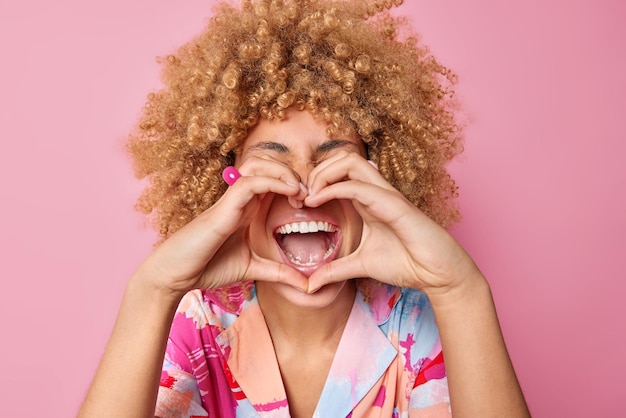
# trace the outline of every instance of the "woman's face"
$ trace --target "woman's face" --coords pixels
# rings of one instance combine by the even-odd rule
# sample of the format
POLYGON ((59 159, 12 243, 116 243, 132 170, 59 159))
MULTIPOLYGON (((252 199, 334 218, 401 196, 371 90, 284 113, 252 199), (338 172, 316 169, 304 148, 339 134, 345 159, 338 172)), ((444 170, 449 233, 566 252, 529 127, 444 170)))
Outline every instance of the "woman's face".
MULTIPOLYGON (((285 196, 270 194, 263 198, 260 210, 250 226, 250 244, 254 252, 261 257, 286 264, 298 270, 308 277, 320 266, 354 251, 359 244, 362 230, 362 221, 351 202, 346 200, 333 200, 317 208, 298 207, 285 196)), ((266 159, 275 164, 281 164, 294 172, 306 187, 310 172, 321 162, 339 152, 355 152, 365 157, 365 144, 353 133, 330 139, 326 133, 327 124, 317 120, 307 111, 288 110, 285 120, 270 122, 263 118, 250 132, 235 163, 239 168, 248 159, 254 157, 266 159)), ((330 297, 340 291, 345 282, 324 287, 314 295, 326 294, 330 297)), ((315 296, 299 293, 298 298, 315 296)))

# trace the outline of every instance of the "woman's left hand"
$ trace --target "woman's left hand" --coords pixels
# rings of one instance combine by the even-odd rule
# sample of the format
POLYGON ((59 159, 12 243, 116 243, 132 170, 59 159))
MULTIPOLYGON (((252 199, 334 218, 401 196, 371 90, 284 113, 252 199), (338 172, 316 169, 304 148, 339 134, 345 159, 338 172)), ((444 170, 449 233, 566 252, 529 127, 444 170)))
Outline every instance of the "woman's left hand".
POLYGON ((333 199, 349 199, 363 220, 362 234, 359 246, 350 254, 322 266, 309 277, 309 292, 313 292, 326 284, 355 278, 366 277, 397 286, 420 289, 428 293, 445 291, 461 283, 464 279, 477 272, 477 267, 467 253, 449 233, 422 212, 384 179, 376 169, 357 153, 346 153, 342 152, 322 162, 310 174, 308 181, 310 193, 304 202, 305 206, 317 207, 333 199))

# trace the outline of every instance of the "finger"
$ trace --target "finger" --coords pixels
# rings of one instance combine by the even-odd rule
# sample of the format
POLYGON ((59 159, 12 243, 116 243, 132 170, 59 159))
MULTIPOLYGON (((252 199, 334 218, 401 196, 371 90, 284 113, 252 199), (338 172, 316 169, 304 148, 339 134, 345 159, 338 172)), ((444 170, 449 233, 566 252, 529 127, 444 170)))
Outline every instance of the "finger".
POLYGON ((254 255, 249 267, 245 274, 244 280, 253 280, 275 282, 286 284, 296 288, 304 292, 308 290, 308 279, 301 273, 288 265, 263 258, 254 255))
POLYGON ((311 173, 308 180, 309 194, 315 194, 327 186, 341 181, 350 180, 357 180, 373 184, 386 189, 394 189, 380 174, 376 168, 356 152, 341 152, 325 160, 316 167, 311 173))
POLYGON ((204 243, 215 250, 221 246, 234 232, 246 226, 251 219, 250 215, 256 211, 261 199, 269 193, 290 196, 294 196, 301 192, 298 184, 289 184, 277 178, 260 176, 242 176, 233 184, 215 204, 197 217, 175 234, 178 240, 193 239, 193 241, 204 243))
POLYGON ((369 277, 367 271, 359 260, 357 253, 353 253, 348 256, 340 258, 319 267, 308 279, 308 293, 314 293, 323 286, 329 284, 348 280, 356 278, 369 277))
POLYGON ((370 213, 382 219, 392 219, 396 217, 403 211, 412 209, 416 209, 401 193, 394 189, 381 188, 380 186, 369 183, 356 180, 349 180, 328 185, 314 194, 310 194, 305 200, 305 205, 311 207, 318 207, 327 202, 338 199, 346 199, 351 200, 359 213, 363 216, 365 214, 358 208, 364 208, 370 213))
MULTIPOLYGON (((306 196, 308 192, 306 188, 302 183, 298 183, 298 192, 294 188, 294 193, 290 193, 293 195, 287 195, 289 204, 295 209, 299 209, 303 207, 303 201, 306 196)), ((224 171, 222 175, 225 181, 231 186, 242 176, 234 167, 228 166, 224 171)), ((283 178, 281 180, 285 181, 288 185, 293 187, 295 184, 283 178)))
POLYGON ((295 209, 301 209, 304 205, 304 201, 300 199, 295 198, 291 196, 289 196, 288 199, 288 203, 295 209))
POLYGON ((278 179, 290 185, 298 185, 299 189, 299 193, 293 197, 302 201, 308 192, 306 186, 302 184, 300 176, 285 164, 274 159, 269 156, 262 155, 247 158, 243 164, 239 168, 240 173, 244 176, 251 176, 270 177, 278 179))
POLYGON ((299 185, 285 183, 277 178, 253 176, 242 176, 231 186, 227 190, 221 198, 211 207, 191 222, 207 229, 207 233, 216 233, 224 239, 230 235, 237 229, 244 226, 245 222, 250 219, 249 215, 256 211, 260 200, 269 193, 288 196, 293 196, 299 194, 299 185))
POLYGON ((232 166, 228 166, 223 170, 222 175, 223 180, 230 186, 231 186, 235 183, 237 179, 241 177, 241 173, 234 167, 232 166))
POLYGON ((224 195, 224 199, 237 206, 244 207, 254 198, 258 196, 262 196, 268 193, 272 193, 281 195, 294 197, 300 193, 300 185, 289 182, 285 182, 277 178, 262 176, 241 176, 234 185, 230 187, 224 195))

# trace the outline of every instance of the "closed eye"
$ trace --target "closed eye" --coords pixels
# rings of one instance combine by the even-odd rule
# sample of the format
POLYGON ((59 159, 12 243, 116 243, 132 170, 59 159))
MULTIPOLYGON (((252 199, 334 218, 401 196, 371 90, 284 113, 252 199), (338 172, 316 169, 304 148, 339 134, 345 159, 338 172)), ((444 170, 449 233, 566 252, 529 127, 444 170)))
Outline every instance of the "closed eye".
POLYGON ((354 142, 349 140, 343 139, 332 139, 322 143, 316 148, 315 153, 316 156, 315 161, 315 165, 321 162, 328 157, 334 151, 339 150, 354 151, 360 153, 360 149, 358 145, 354 142))
POLYGON ((270 141, 260 142, 255 144, 248 149, 247 152, 254 151, 272 151, 277 152, 283 154, 289 153, 289 148, 285 145, 281 143, 270 141))
MULTIPOLYGON (((362 150, 358 143, 345 139, 330 139, 323 142, 314 149, 312 161, 308 164, 315 166, 334 154, 335 151, 342 150, 355 152, 362 154, 362 150)), ((284 143, 272 141, 263 141, 253 145, 244 152, 244 154, 264 154, 264 152, 275 153, 280 161, 280 156, 288 157, 292 150, 284 143)))
POLYGON ((339 149, 343 149, 352 147, 358 149, 358 146, 353 142, 348 140, 342 139, 331 139, 320 144, 316 149, 316 154, 325 154, 334 150, 339 149))

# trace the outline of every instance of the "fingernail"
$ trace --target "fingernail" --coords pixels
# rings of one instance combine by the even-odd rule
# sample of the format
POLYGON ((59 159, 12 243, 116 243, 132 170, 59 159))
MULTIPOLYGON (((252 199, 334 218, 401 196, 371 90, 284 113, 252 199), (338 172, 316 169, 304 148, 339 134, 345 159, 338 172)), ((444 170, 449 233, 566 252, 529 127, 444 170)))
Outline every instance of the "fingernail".
POLYGON ((367 160, 369 164, 370 163, 376 170, 379 170, 379 168, 377 164, 375 164, 377 163, 371 160, 367 160))
POLYGON ((288 201, 291 206, 297 209, 301 209, 304 205, 303 201, 301 200, 295 199, 295 198, 290 196, 289 198, 288 196, 288 201))
POLYGON ((298 184, 293 182, 286 181, 285 183, 289 186, 292 187, 298 187, 298 184))
POLYGON ((222 177, 226 183, 230 186, 232 186, 237 180, 237 179, 241 177, 241 175, 238 170, 234 167, 233 166, 229 166, 224 169, 222 173, 222 177))
POLYGON ((299 183, 299 187, 301 191, 305 194, 308 194, 309 193, 309 189, 302 183, 299 183))

